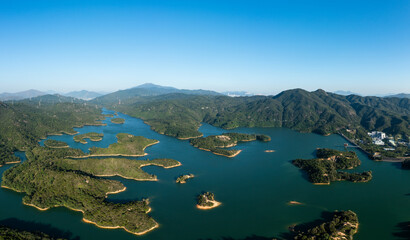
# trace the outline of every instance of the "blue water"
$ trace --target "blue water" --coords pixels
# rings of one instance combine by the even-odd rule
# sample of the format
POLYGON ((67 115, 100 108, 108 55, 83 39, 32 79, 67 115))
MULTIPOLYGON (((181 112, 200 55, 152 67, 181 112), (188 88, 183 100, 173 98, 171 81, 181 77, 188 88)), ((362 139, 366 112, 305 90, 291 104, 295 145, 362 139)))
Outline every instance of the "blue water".
MULTIPOLYGON (((95 132, 104 134, 103 141, 84 144, 76 143, 70 135, 52 136, 48 138, 67 142, 72 148, 79 148, 86 152, 91 146, 104 147, 117 141, 115 137, 117 133, 123 132, 159 140, 158 144, 146 148, 148 155, 137 159, 172 158, 181 162, 182 166, 170 169, 165 169, 154 166, 144 167, 144 170, 158 176, 159 182, 140 182, 117 177, 111 178, 121 181, 128 188, 125 192, 109 196, 109 201, 121 202, 145 198, 150 198, 153 211, 149 214, 160 224, 159 228, 143 236, 136 236, 121 230, 113 230, 101 229, 81 221, 83 214, 60 207, 43 212, 21 204, 23 194, 0 188, 0 223, 38 229, 71 238, 90 239, 176 239, 180 240, 205 239, 243 239, 251 236, 278 237, 287 232, 290 225, 319 219, 323 211, 352 210, 358 214, 360 223, 359 233, 354 238, 363 240, 378 239, 394 239, 392 233, 399 231, 396 226, 399 222, 410 221, 410 191, 410 171, 402 170, 395 164, 372 161, 359 151, 354 148, 363 164, 354 171, 373 170, 373 180, 368 183, 337 182, 327 186, 316 186, 308 182, 302 172, 289 162, 296 158, 313 158, 315 149, 324 147, 343 150, 343 145, 346 141, 338 135, 324 136, 308 133, 301 133, 283 128, 241 128, 233 130, 225 130, 204 124, 199 129, 205 136, 227 132, 257 133, 271 135, 272 141, 266 143, 257 141, 240 144, 235 148, 244 150, 235 158, 227 158, 194 148, 188 142, 159 134, 153 131, 141 120, 119 113, 118 117, 125 118, 125 124, 112 124, 108 118, 104 122, 108 126, 89 126, 74 129, 80 133, 95 132), (195 209, 196 196, 203 191, 215 192, 216 200, 223 202, 220 207, 206 211, 195 209), (196 176, 183 185, 174 183, 177 176, 190 173, 196 176), (305 203, 298 206, 290 206, 286 203, 291 200, 305 203), (274 149, 274 153, 264 153, 269 149, 274 149)), ((0 167, 0 174, 12 166, 0 167)), ((106 114, 114 112, 103 110, 106 114)))

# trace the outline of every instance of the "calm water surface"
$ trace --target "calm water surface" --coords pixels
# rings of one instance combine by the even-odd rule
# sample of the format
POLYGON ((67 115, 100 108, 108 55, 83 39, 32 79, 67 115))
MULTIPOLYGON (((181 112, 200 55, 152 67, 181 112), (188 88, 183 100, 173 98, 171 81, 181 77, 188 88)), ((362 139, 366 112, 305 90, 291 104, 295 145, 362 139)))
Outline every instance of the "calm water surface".
MULTIPOLYGON (((227 158, 194 148, 188 142, 161 135, 151 130, 142 120, 119 114, 126 122, 121 125, 111 123, 108 119, 104 121, 108 126, 90 126, 74 129, 80 133, 93 132, 104 133, 103 141, 84 144, 73 142, 73 135, 52 136, 48 138, 64 141, 74 148, 79 148, 87 152, 91 146, 106 147, 116 141, 116 134, 123 132, 159 140, 160 143, 147 148, 147 156, 136 159, 172 158, 181 162, 182 166, 170 170, 152 166, 143 169, 158 176, 159 182, 139 182, 116 177, 112 178, 120 181, 128 188, 125 192, 109 196, 108 201, 122 202, 145 198, 150 198, 153 211, 149 214, 160 224, 159 228, 143 236, 135 236, 122 230, 106 230, 81 222, 82 214, 61 207, 43 211, 21 204, 23 194, 0 188, 0 224, 36 229, 70 238, 89 239, 139 239, 143 240, 166 239, 190 240, 201 239, 242 239, 253 236, 270 237, 278 237, 287 232, 290 225, 319 219, 323 211, 352 210, 358 214, 361 228, 355 238, 360 240, 381 239, 398 239, 393 236, 393 232, 399 232, 396 226, 401 222, 410 221, 410 171, 401 170, 398 164, 375 162, 367 158, 363 153, 355 150, 362 162, 357 171, 373 170, 373 180, 368 183, 356 183, 342 182, 334 183, 329 186, 315 186, 308 182, 302 172, 289 162, 296 158, 313 158, 316 147, 343 150, 343 145, 346 141, 338 135, 325 136, 301 133, 282 128, 241 128, 229 131, 203 124, 199 130, 206 136, 228 132, 257 133, 270 135, 273 141, 266 143, 256 141, 240 144, 235 148, 244 150, 236 158, 227 158), (215 192, 216 200, 223 202, 220 207, 207 211, 202 211, 195 208, 196 196, 203 191, 215 192), (191 173, 197 176, 184 185, 175 184, 176 176, 191 173), (304 205, 288 206, 287 201, 301 201, 304 205), (268 149, 276 152, 265 153, 268 149)), ((0 167, 0 174, 12 166, 0 167)), ((15 153, 20 157, 24 158, 24 153, 15 153)), ((113 113, 105 109, 103 113, 113 113)))

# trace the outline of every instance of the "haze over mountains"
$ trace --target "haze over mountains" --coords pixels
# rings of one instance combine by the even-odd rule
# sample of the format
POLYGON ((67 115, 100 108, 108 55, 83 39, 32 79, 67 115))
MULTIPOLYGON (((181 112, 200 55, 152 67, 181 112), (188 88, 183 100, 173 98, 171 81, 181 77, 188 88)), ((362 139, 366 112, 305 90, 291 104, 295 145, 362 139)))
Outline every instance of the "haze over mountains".
MULTIPOLYGON (((210 95, 214 96, 223 95, 234 97, 239 97, 259 95, 260 94, 254 94, 244 91, 226 91, 221 93, 209 90, 204 90, 200 89, 196 90, 180 89, 167 86, 162 86, 150 83, 146 83, 132 88, 121 90, 111 93, 88 91, 89 90, 74 91, 66 93, 61 93, 54 91, 50 91, 44 92, 33 89, 25 91, 13 93, 3 92, 5 93, 0 93, 0 101, 20 100, 42 96, 47 95, 58 95, 75 98, 88 101, 93 99, 98 102, 110 102, 115 99, 118 101, 126 101, 131 98, 138 97, 156 96, 160 95, 176 93, 195 95, 210 95)), ((387 97, 410 98, 410 94, 404 93, 391 95, 387 94, 382 96, 375 95, 379 97, 387 97)), ((349 91, 339 90, 332 93, 345 96, 352 95, 362 96, 362 95, 349 91)))

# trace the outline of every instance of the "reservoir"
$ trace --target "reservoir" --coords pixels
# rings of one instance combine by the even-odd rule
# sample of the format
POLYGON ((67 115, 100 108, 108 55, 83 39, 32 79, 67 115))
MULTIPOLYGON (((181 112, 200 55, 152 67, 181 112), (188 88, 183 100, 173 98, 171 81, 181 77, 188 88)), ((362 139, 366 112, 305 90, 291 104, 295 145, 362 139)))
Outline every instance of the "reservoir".
MULTIPOLYGON (((70 239, 118 239, 125 240, 134 239, 149 240, 172 239, 184 240, 227 239, 231 240, 280 238, 289 232, 288 227, 297 224, 311 222, 321 218, 323 211, 352 210, 358 214, 360 225, 355 239, 363 240, 384 239, 407 239, 394 236, 402 232, 398 224, 410 221, 410 171, 401 170, 400 163, 374 162, 356 148, 349 149, 356 152, 362 163, 358 168, 348 171, 361 172, 371 170, 374 178, 368 183, 334 182, 328 186, 320 186, 311 184, 301 170, 291 164, 291 160, 298 158, 314 158, 316 148, 330 148, 343 151, 346 140, 338 135, 323 136, 310 133, 301 133, 283 128, 240 128, 228 131, 204 123, 199 130, 205 136, 230 132, 253 133, 269 135, 273 139, 269 142, 256 141, 238 144, 234 149, 242 149, 241 153, 234 158, 223 157, 192 147, 187 140, 180 140, 153 132, 142 120, 119 113, 119 117, 126 119, 124 124, 112 124, 109 117, 103 121, 108 126, 89 126, 74 129, 80 133, 96 132, 105 134, 101 142, 88 141, 84 144, 75 142, 71 135, 51 136, 47 138, 66 142, 70 147, 79 148, 87 152, 89 147, 107 147, 116 141, 116 134, 122 132, 153 139, 160 140, 158 144, 148 147, 145 151, 148 155, 137 159, 171 158, 183 163, 180 167, 165 169, 155 166, 143 167, 146 172, 157 175, 159 182, 143 182, 113 177, 109 178, 121 181, 128 189, 124 192, 109 196, 108 201, 123 202, 150 198, 152 210, 150 214, 161 226, 143 236, 136 236, 121 229, 112 230, 99 228, 93 225, 82 222, 82 214, 61 207, 43 211, 22 204, 23 194, 0 188, 0 224, 41 231, 70 239), (215 192, 215 199, 223 204, 219 208, 205 211, 196 209, 196 196, 204 191, 215 192), (188 180, 186 184, 176 184, 175 179, 180 175, 193 173, 196 177, 188 180), (289 205, 288 201, 298 201, 301 205, 289 205)), ((1 173, 14 165, 7 165, 0 168, 1 173)), ((15 153, 24 160, 24 153, 15 153)), ((104 114, 112 114, 112 111, 104 110, 104 114)))

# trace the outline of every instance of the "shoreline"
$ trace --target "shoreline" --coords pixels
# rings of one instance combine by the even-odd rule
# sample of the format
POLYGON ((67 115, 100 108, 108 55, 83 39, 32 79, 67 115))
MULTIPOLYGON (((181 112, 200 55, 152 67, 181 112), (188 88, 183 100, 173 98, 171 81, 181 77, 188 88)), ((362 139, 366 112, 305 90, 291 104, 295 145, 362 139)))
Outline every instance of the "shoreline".
POLYGON ((330 181, 329 183, 312 183, 315 185, 330 185, 330 181))
POLYGON ((215 208, 221 205, 222 204, 221 202, 208 200, 208 202, 212 202, 214 204, 211 206, 201 206, 197 204, 196 207, 201 210, 207 210, 215 208))
POLYGON ((228 157, 232 158, 235 157, 240 153, 241 153, 242 150, 236 150, 237 152, 235 154, 231 155, 227 155, 219 153, 216 153, 208 149, 206 149, 198 147, 198 149, 210 152, 216 155, 225 156, 223 157, 228 157))
MULTIPOLYGON (((156 221, 154 226, 148 229, 141 232, 133 232, 127 229, 126 227, 122 226, 102 226, 92 221, 87 219, 83 216, 82 221, 86 223, 90 223, 100 228, 111 229, 116 229, 121 228, 128 232, 129 233, 136 235, 142 235, 147 233, 153 230, 158 227, 159 227, 159 225, 156 221)), ((48 210, 52 207, 42 208, 30 203, 22 203, 27 206, 33 207, 40 211, 44 211, 48 210)), ((67 206, 59 205, 54 205, 53 207, 64 207, 70 209, 70 210, 80 212, 84 214, 84 210, 72 208, 67 206)), ((122 189, 117 191, 111 192, 107 192, 106 195, 110 194, 114 194, 125 191, 126 187, 122 189)), ((16 192, 21 192, 9 187, 2 185, 1 187, 3 188, 12 190, 16 192)), ((151 207, 150 209, 145 213, 149 213, 151 211, 151 207)))
POLYGON ((138 167, 141 168, 147 166, 151 166, 153 165, 165 168, 166 169, 177 167, 182 165, 182 163, 178 161, 179 162, 175 165, 169 166, 164 166, 160 165, 157 163, 148 163, 142 164, 138 167))
POLYGON ((116 177, 116 176, 126 179, 138 181, 158 181, 158 179, 157 178, 149 179, 138 179, 131 177, 127 177, 123 176, 120 174, 105 174, 103 175, 95 175, 93 176, 100 177, 116 177))

